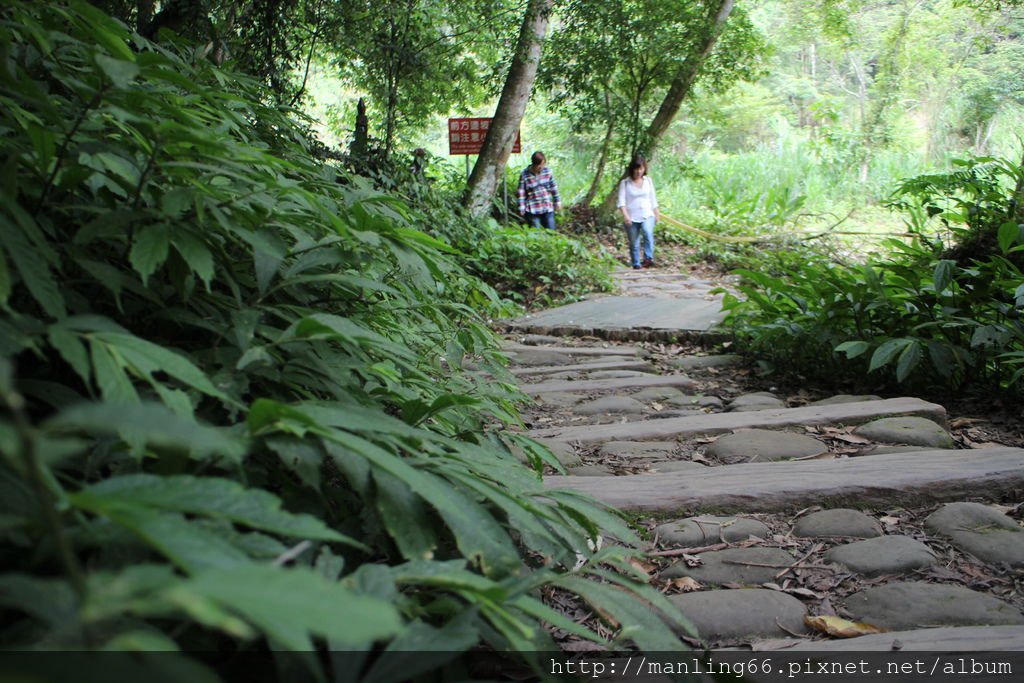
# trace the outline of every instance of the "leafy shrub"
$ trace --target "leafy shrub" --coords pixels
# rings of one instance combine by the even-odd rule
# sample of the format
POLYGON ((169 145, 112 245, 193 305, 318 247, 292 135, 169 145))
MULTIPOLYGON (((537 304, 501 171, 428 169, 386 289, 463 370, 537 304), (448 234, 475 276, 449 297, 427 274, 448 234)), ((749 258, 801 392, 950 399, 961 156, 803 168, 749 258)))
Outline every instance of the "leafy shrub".
POLYGON ((1014 212, 1022 168, 1008 161, 977 160, 949 176, 928 176, 905 182, 895 196, 895 204, 907 210, 917 237, 910 242, 886 241, 890 256, 855 267, 840 266, 805 251, 775 260, 779 276, 747 270, 742 271, 744 300, 727 296, 728 322, 734 326, 752 352, 767 356, 781 369, 825 377, 843 373, 850 377, 875 377, 880 383, 893 380, 929 390, 1019 388, 1024 369, 1024 275, 1018 262, 1024 228, 1014 212), (941 221, 956 242, 951 248, 927 236, 924 229, 928 215, 941 221))
MULTIPOLYGON (((151 44, 85 3, 9 2, 0 11, 4 66, 0 73, 0 162, 4 169, 0 207, 0 454, 1 641, 4 648, 215 651, 224 654, 269 646, 278 660, 326 643, 333 649, 467 649, 478 644, 523 652, 552 646, 542 622, 598 642, 602 637, 564 618, 541 601, 541 588, 573 591, 622 624, 619 636, 642 647, 671 649, 679 643, 660 616, 686 627, 663 597, 633 579, 624 547, 587 550, 600 532, 635 538, 616 516, 582 496, 549 490, 511 454, 523 448, 535 469, 553 457, 530 440, 490 427, 515 425, 518 394, 506 379, 494 339, 472 308, 492 305, 495 294, 459 266, 452 248, 421 230, 432 220, 390 194, 313 159, 294 123, 243 75, 214 67, 191 48, 151 44), (458 370, 465 354, 476 356, 487 377, 458 370)), ((399 680, 421 672, 388 676, 368 663, 364 680, 399 680)), ((196 681, 194 668, 178 675, 196 681)))
POLYGON ((489 237, 477 245, 469 265, 470 269, 495 287, 503 295, 527 307, 544 306, 571 300, 595 291, 610 291, 613 285, 609 272, 616 262, 596 243, 591 250, 578 240, 553 231, 528 227, 500 228, 496 227, 489 237))

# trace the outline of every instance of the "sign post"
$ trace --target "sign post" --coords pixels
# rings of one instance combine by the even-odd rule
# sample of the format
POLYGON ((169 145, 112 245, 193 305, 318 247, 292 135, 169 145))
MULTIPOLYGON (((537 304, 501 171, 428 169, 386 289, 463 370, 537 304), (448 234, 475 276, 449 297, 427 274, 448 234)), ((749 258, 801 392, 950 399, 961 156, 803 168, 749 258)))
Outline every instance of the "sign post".
MULTIPOLYGON (((477 117, 475 118, 448 118, 449 155, 466 155, 466 176, 468 184, 470 173, 469 155, 479 155, 493 119, 489 117, 477 117)), ((512 153, 521 153, 521 138, 518 130, 512 148, 512 153)), ((503 190, 506 225, 508 220, 507 184, 503 182, 503 190)))

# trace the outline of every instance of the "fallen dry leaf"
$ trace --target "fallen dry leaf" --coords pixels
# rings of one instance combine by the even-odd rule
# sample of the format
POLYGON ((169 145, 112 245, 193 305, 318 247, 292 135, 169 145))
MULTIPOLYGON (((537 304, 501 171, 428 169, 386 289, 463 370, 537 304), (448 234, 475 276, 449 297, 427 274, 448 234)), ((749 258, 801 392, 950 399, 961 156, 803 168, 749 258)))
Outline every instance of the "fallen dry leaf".
POLYGON ((832 435, 834 439, 848 443, 857 444, 868 444, 873 442, 871 440, 861 436, 852 434, 840 433, 832 435))
POLYGON ((890 516, 884 516, 880 518, 879 517, 879 521, 888 526, 898 525, 901 522, 898 518, 890 516))
POLYGON ((669 580, 668 585, 671 587, 684 592, 689 592, 698 590, 704 586, 691 577, 682 577, 669 580))
POLYGON ((634 557, 629 559, 629 564, 642 573, 649 576, 657 570, 657 567, 653 564, 646 562, 634 557))
POLYGON ((835 616, 804 616, 805 624, 815 630, 834 637, 846 638, 885 632, 886 629, 869 624, 851 621, 835 616))

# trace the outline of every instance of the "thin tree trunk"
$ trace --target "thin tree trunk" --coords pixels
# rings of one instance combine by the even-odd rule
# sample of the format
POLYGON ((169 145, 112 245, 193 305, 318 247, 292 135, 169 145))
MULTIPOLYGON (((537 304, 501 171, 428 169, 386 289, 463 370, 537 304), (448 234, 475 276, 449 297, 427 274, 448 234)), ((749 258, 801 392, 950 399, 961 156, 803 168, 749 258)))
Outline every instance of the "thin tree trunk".
POLYGON ((515 137, 526 108, 539 65, 543 45, 554 0, 529 0, 517 42, 513 59, 488 133, 473 169, 466 189, 465 204, 473 216, 481 216, 486 214, 499 182, 503 182, 505 169, 515 137))
MULTIPOLYGON (((707 59, 724 29, 729 16, 735 5, 735 0, 718 0, 717 4, 711 7, 702 41, 693 59, 688 59, 677 72, 656 114, 635 151, 645 156, 650 163, 658 146, 689 94, 707 59)), ((614 211, 617 194, 613 191, 606 198, 602 205, 602 212, 607 213, 614 211)))
POLYGON ((595 174, 591 184, 585 196, 581 201, 581 205, 588 208, 595 198, 601 184, 607 163, 614 131, 614 124, 615 120, 612 113, 607 90, 605 90, 605 99, 608 106, 608 122, 605 135, 601 146, 600 153, 595 174))

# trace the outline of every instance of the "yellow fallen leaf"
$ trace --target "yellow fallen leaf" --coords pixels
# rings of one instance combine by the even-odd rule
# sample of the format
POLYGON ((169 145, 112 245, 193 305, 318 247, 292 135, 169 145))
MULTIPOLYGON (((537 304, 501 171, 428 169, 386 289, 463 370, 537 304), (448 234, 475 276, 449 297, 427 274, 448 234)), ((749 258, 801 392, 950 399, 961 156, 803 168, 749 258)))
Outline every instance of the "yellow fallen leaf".
POLYGON ((805 616, 804 620, 806 625, 818 631, 837 638, 847 638, 870 634, 886 632, 886 629, 869 624, 854 622, 835 616, 805 616))

